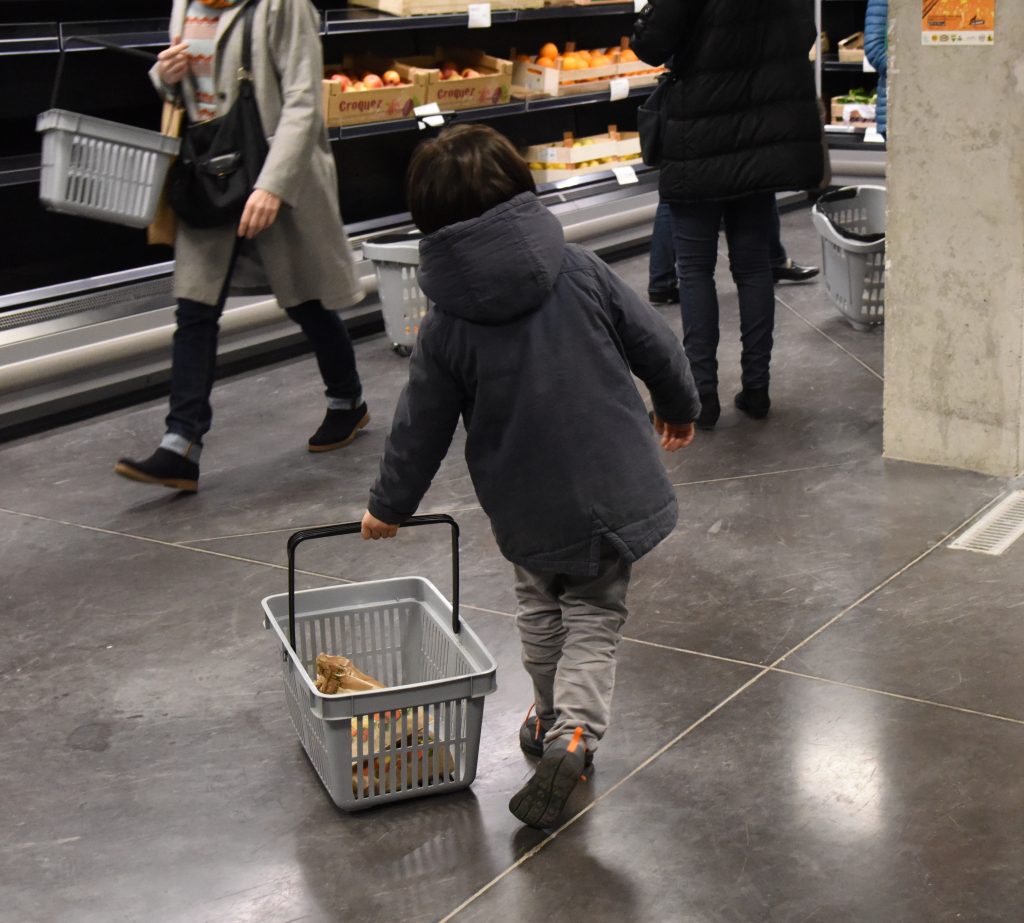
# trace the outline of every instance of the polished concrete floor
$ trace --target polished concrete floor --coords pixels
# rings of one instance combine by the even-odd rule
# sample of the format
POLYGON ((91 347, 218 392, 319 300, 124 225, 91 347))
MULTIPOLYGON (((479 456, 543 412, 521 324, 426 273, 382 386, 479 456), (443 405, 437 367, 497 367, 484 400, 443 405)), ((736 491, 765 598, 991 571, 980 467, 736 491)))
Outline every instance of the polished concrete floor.
MULTIPOLYGON (((458 439, 424 503, 424 511, 452 511, 462 526, 464 614, 498 662, 498 689, 486 702, 478 779, 469 791, 345 815, 333 807, 298 743, 285 709, 277 648, 261 624, 261 598, 285 590, 285 538, 298 527, 354 519, 362 512, 407 364, 379 337, 356 346, 374 421, 350 448, 316 457, 303 449, 322 412, 314 360, 293 361, 220 382, 197 497, 122 481, 110 471, 118 454, 146 455, 160 435, 163 406, 156 402, 0 447, 0 541, 4 643, 0 655, 0 920, 157 923, 335 921, 794 921, 878 923, 1024 920, 1024 543, 998 558, 948 550, 948 538, 1012 485, 996 478, 881 459, 882 335, 852 331, 827 302, 821 283, 779 287, 773 411, 767 422, 751 422, 730 408, 739 377, 735 292, 723 269, 722 419, 716 431, 666 461, 683 510, 679 529, 636 567, 612 721, 591 780, 577 789, 561 827, 546 834, 519 826, 505 808, 509 796, 532 772, 515 739, 530 698, 514 628, 510 576, 475 500, 458 439)), ((450 592, 446 536, 419 528, 388 544, 339 539, 301 549, 302 586, 418 573, 450 592)), ((821 259, 807 211, 785 215, 786 240, 798 260, 821 259)), ((616 267, 643 292, 647 259, 622 260, 616 267)), ((663 313, 679 329, 678 310, 663 313)))

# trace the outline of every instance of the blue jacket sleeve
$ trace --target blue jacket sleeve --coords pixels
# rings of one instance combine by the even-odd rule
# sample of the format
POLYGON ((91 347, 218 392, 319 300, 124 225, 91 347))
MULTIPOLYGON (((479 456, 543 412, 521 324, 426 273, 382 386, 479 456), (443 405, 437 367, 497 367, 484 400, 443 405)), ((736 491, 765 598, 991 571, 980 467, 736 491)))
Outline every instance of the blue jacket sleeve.
POLYGON ((415 513, 449 448, 462 408, 461 388, 443 359, 437 315, 430 313, 423 322, 410 363, 409 380, 399 399, 381 462, 379 475, 371 490, 368 509, 377 519, 390 524, 399 524, 415 513))
POLYGON ((888 18, 888 0, 868 0, 865 19, 864 40, 865 54, 870 64, 884 77, 887 72, 887 40, 888 18))

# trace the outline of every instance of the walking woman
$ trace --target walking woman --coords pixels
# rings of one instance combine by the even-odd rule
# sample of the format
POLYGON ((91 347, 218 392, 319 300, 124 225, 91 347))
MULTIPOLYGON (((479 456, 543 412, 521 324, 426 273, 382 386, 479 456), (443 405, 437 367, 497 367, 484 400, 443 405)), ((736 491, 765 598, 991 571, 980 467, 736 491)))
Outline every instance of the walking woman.
POLYGON ((161 53, 151 75, 161 94, 169 99, 181 84, 191 121, 203 121, 225 114, 235 101, 242 58, 244 10, 253 4, 252 73, 258 110, 270 150, 238 223, 200 230, 179 220, 175 248, 174 294, 177 300, 177 325, 173 340, 170 404, 165 435, 155 453, 143 461, 120 459, 114 471, 130 479, 196 492, 202 443, 212 421, 210 397, 214 379, 219 323, 237 259, 256 259, 280 306, 300 327, 312 345, 326 389, 327 409, 322 425, 308 441, 308 451, 321 452, 347 445, 369 420, 350 338, 336 311, 357 303, 363 296, 341 220, 335 163, 326 136, 321 107, 322 54, 316 12, 309 0, 174 0, 171 18, 172 45, 161 53))
POLYGON ((718 376, 719 308, 714 279, 719 229, 724 220, 731 272, 738 288, 742 345, 742 389, 735 399, 736 407, 754 418, 765 418, 770 408, 769 386, 774 324, 774 293, 770 251, 774 230, 775 192, 818 187, 824 171, 822 130, 813 75, 807 53, 816 33, 810 0, 649 0, 636 24, 632 46, 641 59, 653 65, 669 62, 670 72, 660 115, 660 197, 670 206, 678 268, 685 347, 701 397, 702 411, 697 426, 712 430, 719 417, 718 376))

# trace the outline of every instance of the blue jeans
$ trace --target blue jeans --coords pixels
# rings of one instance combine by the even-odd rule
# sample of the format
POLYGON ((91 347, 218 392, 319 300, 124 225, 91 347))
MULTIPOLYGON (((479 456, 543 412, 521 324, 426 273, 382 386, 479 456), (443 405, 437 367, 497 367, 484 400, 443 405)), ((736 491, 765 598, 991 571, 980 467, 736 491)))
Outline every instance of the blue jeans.
MULTIPOLYGON (((649 276, 648 289, 649 293, 670 291, 678 286, 676 271, 676 258, 673 243, 671 211, 668 202, 660 201, 655 215, 650 246, 649 276)), ((769 258, 772 266, 783 266, 789 257, 781 241, 781 221, 777 203, 773 211, 773 234, 771 238, 769 258)))
POLYGON ((659 200, 653 225, 650 249, 648 290, 650 294, 671 291, 679 287, 676 272, 676 259, 672 236, 672 219, 669 202, 659 200))
POLYGON ((724 220, 731 272, 738 289, 742 346, 741 366, 743 388, 748 389, 768 388, 769 383, 775 307, 770 258, 775 206, 774 194, 764 193, 724 202, 674 203, 670 204, 674 245, 677 256, 684 343, 698 389, 703 394, 716 393, 718 381, 719 308, 714 276, 718 252, 719 228, 724 220))
MULTIPOLYGON (((217 305, 208 305, 187 299, 179 299, 176 315, 177 325, 173 338, 170 403, 170 410, 166 420, 167 433, 183 437, 191 443, 200 445, 212 422, 211 394, 215 376, 219 322, 227 295, 226 285, 217 305)), ((287 315, 300 326, 313 348, 328 397, 328 407, 356 408, 361 402, 361 387, 351 341, 345 326, 336 313, 326 310, 319 301, 310 301, 286 310, 287 315)))

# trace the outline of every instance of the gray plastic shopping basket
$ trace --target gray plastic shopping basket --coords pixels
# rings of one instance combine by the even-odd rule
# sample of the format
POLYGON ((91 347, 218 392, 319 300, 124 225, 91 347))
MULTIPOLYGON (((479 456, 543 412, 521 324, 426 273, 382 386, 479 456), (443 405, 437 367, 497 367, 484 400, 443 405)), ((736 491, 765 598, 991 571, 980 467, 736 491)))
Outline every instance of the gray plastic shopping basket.
POLYGON ((290 717, 307 756, 337 807, 347 813, 398 800, 465 789, 475 780, 485 697, 496 689, 496 663, 459 612, 458 526, 450 516, 414 516, 402 525, 448 524, 452 531, 453 600, 450 604, 432 583, 420 577, 400 577, 295 592, 295 549, 307 540, 360 532, 360 522, 299 531, 288 539, 288 592, 263 599, 264 625, 274 631, 281 646, 284 686, 290 717), (388 687, 380 690, 332 695, 320 692, 315 685, 315 661, 319 652, 344 655, 388 687))
POLYGON ((850 324, 858 330, 867 330, 883 322, 886 206, 886 189, 880 186, 857 186, 844 188, 822 195, 812 209, 812 220, 821 238, 826 289, 832 301, 850 324))
POLYGON ((386 333, 398 355, 408 356, 416 340, 420 325, 428 310, 429 302, 417 283, 417 269, 419 262, 419 243, 421 236, 417 231, 382 235, 366 240, 362 246, 363 255, 372 260, 375 267, 386 333))
MULTIPOLYGON (((48 210, 140 228, 152 222, 169 167, 179 150, 180 140, 157 132, 60 109, 56 105, 66 49, 62 47, 50 108, 37 117, 36 129, 42 136, 40 200, 48 210)), ((91 37, 68 36, 64 44, 74 40, 95 44, 151 61, 156 61, 156 55, 125 48, 91 37)))

